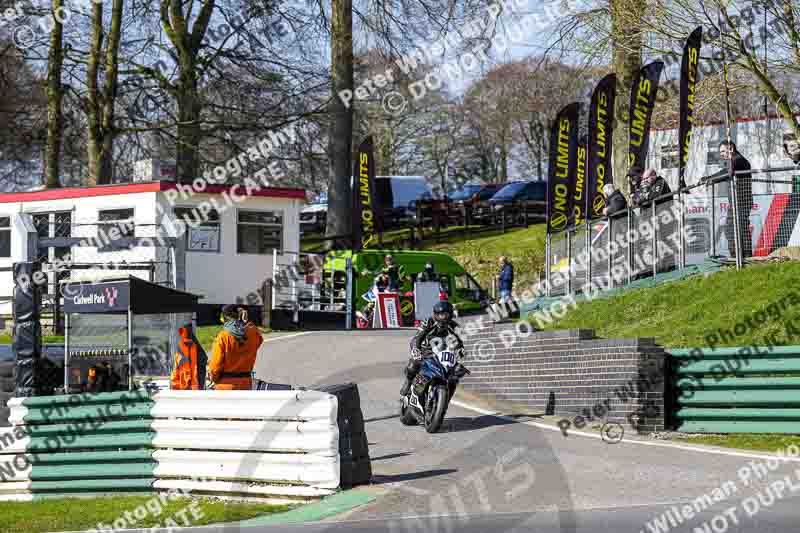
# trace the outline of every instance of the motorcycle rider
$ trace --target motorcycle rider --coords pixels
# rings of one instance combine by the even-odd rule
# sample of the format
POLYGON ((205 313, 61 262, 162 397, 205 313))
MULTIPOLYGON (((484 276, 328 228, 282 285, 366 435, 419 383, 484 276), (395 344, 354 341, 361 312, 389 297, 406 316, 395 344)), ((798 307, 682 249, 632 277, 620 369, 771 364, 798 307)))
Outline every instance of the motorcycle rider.
MULTIPOLYGON (((439 301, 434 305, 432 317, 423 321, 410 343, 411 356, 405 370, 406 378, 401 390, 401 398, 409 393, 411 385, 418 373, 425 358, 434 356, 433 349, 438 342, 455 352, 459 361, 464 355, 463 343, 454 330, 459 326, 452 318, 454 314, 453 305, 448 301, 439 301)), ((459 362, 456 368, 456 375, 460 378, 468 373, 467 369, 459 362)))

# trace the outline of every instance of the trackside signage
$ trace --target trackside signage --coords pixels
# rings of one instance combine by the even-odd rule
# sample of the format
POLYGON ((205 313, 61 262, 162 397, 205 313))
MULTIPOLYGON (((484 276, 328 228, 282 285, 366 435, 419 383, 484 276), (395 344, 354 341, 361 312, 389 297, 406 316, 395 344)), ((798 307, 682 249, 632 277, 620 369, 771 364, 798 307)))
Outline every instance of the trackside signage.
POLYGON ((65 294, 64 301, 64 311, 70 313, 88 313, 121 312, 127 311, 130 303, 130 287, 127 282, 114 283, 88 284, 80 286, 80 290, 74 292, 77 294, 65 294))

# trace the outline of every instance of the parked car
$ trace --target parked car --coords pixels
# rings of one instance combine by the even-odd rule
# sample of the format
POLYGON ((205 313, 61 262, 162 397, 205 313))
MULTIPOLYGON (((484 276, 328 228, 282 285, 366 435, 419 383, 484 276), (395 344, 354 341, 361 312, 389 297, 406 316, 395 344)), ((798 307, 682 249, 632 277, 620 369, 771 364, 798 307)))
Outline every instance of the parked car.
POLYGON ((325 231, 326 215, 328 209, 326 193, 321 193, 314 202, 301 210, 299 219, 300 221, 301 233, 320 232, 325 231))
POLYGON ((486 184, 469 184, 449 195, 450 216, 462 219, 465 215, 466 210, 469 206, 471 217, 477 219, 486 214, 489 205, 488 202, 504 185, 502 184, 488 183, 486 184))
POLYGON ((489 204, 493 213, 503 212, 508 218, 516 216, 520 219, 527 218, 542 218, 546 216, 546 204, 547 182, 541 181, 519 181, 508 183, 489 200, 489 204))
POLYGON ((420 203, 426 206, 431 205, 441 208, 443 204, 442 200, 432 189, 425 178, 420 176, 376 176, 376 187, 381 203, 381 207, 385 229, 396 227, 406 222, 415 220, 417 213, 417 204, 420 203))

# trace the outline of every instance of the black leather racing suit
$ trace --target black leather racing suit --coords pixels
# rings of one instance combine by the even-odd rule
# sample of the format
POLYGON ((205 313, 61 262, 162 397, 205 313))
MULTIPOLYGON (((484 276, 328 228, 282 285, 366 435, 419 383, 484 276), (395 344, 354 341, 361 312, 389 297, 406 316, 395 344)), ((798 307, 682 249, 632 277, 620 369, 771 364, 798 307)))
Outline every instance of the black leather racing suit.
MULTIPOLYGON (((418 373, 425 358, 434 356, 433 347, 438 342, 454 351, 459 361, 464 355, 463 343, 456 333, 457 323, 452 320, 443 324, 430 318, 422 322, 410 343, 410 358, 405 370, 406 379, 401 390, 401 396, 407 395, 411 385, 418 373)), ((459 362, 455 372, 463 376, 467 370, 459 362)))

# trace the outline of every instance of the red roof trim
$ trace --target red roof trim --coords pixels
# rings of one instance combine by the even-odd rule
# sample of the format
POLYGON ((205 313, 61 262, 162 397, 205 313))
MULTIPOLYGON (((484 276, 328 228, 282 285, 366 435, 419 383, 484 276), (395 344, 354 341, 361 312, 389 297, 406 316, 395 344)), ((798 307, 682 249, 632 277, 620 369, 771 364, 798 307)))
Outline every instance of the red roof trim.
MULTIPOLYGON (((154 181, 150 182, 98 186, 51 189, 39 191, 0 194, 0 203, 26 202, 56 200, 150 192, 159 192, 178 189, 178 183, 167 181, 154 181)), ((251 196, 260 197, 306 199, 306 190, 297 188, 289 188, 269 187, 252 192, 251 196)), ((196 191, 197 194, 220 194, 230 191, 232 187, 221 185, 208 185, 204 191, 196 191)), ((241 185, 235 193, 238 196, 245 196, 245 188, 241 185)), ((190 183, 185 186, 191 188, 190 183)))

